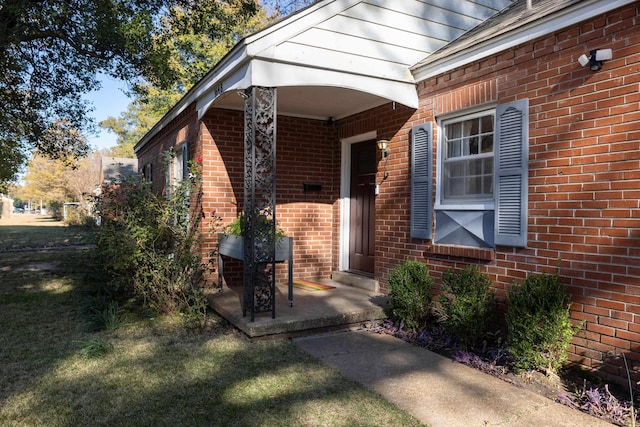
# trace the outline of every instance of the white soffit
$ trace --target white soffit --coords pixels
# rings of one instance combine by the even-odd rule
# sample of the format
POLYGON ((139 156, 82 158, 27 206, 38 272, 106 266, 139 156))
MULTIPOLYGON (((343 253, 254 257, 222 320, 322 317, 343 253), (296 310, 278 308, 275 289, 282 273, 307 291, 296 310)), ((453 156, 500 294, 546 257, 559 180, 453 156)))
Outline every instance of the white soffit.
POLYGON ((196 101, 196 108, 200 119, 214 105, 218 108, 243 109, 241 99, 237 92, 251 86, 274 87, 278 88, 278 114, 320 119, 334 118, 339 119, 378 106, 390 101, 394 101, 412 108, 418 108, 417 92, 413 81, 383 80, 369 76, 344 73, 333 70, 306 67, 295 64, 276 63, 253 59, 250 64, 238 70, 227 79, 215 86, 196 101))

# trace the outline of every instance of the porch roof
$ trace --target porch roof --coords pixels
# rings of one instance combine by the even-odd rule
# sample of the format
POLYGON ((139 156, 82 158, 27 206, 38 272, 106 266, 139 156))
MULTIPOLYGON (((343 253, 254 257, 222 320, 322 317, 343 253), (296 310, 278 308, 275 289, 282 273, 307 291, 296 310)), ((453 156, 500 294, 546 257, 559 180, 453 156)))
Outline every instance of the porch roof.
POLYGON ((243 110, 243 100, 236 92, 252 86, 278 87, 277 108, 278 114, 326 120, 330 118, 339 119, 393 101, 414 108, 418 108, 418 97, 410 67, 510 4, 513 0, 404 0, 400 1, 378 0, 322 0, 242 40, 155 125, 134 148, 137 152, 157 133, 194 102, 200 119, 211 107, 243 110))

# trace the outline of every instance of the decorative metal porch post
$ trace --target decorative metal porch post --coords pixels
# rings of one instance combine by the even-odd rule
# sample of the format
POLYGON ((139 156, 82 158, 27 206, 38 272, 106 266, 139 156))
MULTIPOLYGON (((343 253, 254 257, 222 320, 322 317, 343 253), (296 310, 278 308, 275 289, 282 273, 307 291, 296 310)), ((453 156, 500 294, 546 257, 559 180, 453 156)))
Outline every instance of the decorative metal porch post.
POLYGON ((244 280, 243 317, 249 309, 252 322, 256 312, 272 312, 272 317, 275 318, 275 288, 276 210, 276 92, 276 88, 250 87, 245 90, 244 95, 245 100, 244 111, 245 153, 244 158, 245 172, 244 195, 244 280))

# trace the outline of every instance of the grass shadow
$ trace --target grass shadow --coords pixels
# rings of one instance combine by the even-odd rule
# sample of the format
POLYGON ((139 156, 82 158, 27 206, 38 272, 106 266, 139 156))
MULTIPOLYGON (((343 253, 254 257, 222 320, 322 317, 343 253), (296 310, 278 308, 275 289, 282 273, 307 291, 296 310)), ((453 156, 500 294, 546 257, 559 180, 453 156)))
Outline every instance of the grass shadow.
POLYGON ((114 330, 91 333, 83 316, 83 298, 96 292, 104 283, 96 264, 95 251, 6 252, 0 260, 3 279, 0 285, 0 382, 0 425, 252 425, 421 425, 418 421, 372 392, 358 385, 295 347, 287 340, 275 340, 252 343, 231 328, 223 325, 201 333, 189 332, 182 327, 179 320, 137 317, 114 330), (82 344, 92 339, 101 340, 114 348, 101 357, 88 358, 82 344), (26 265, 48 266, 52 268, 20 268, 26 265))

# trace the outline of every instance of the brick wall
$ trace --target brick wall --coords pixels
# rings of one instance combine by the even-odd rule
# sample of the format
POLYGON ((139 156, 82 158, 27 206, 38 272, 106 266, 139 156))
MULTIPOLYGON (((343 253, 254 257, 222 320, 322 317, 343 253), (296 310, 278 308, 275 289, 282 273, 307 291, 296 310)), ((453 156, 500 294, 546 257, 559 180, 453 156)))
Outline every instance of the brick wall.
MULTIPOLYGON (((322 121, 279 116, 277 126, 277 155, 276 159, 277 177, 276 213, 279 227, 294 240, 294 278, 328 278, 337 265, 335 254, 337 247, 337 224, 334 220, 339 200, 340 153, 335 126, 322 121), (320 184, 320 192, 304 192, 304 183, 320 184)), ((175 147, 186 140, 190 142, 190 159, 202 158, 203 172, 203 193, 201 210, 204 215, 202 230, 204 234, 203 253, 206 263, 217 242, 216 232, 220 232, 242 212, 244 199, 244 117, 241 111, 212 109, 198 123, 195 108, 189 108, 172 122, 138 153, 140 166, 153 161, 152 173, 155 190, 163 192, 165 183, 162 153, 175 147), (222 220, 215 221, 213 213, 222 220)), ((242 263, 230 259, 225 261, 225 276, 231 284, 242 284, 242 263)), ((277 269, 277 280, 285 280, 287 271, 286 264, 278 264, 277 269)), ((209 287, 217 284, 217 273, 207 277, 209 287)))
MULTIPOLYGON (((152 164, 152 179, 154 190, 164 193, 165 189, 165 166, 163 163, 163 153, 179 148, 179 144, 187 141, 191 142, 197 140, 198 130, 197 116, 194 107, 190 106, 154 137, 153 142, 147 143, 137 154, 139 169, 150 163, 152 164)), ((196 159, 200 154, 199 149, 196 144, 190 143, 189 148, 189 159, 196 159)))
MULTIPOLYGON (((335 132, 330 125, 322 121, 282 117, 278 117, 277 134, 276 167, 277 171, 276 214, 279 227, 294 241, 294 278, 328 278, 333 268, 334 236, 333 212, 339 196, 339 160, 336 166, 336 143, 335 132), (320 192, 304 192, 304 183, 320 184, 320 192)), ((204 118, 200 131, 204 176, 204 188, 203 207, 207 224, 211 222, 211 213, 215 208, 217 216, 223 217, 220 225, 229 224, 242 210, 244 199, 244 169, 243 112, 212 109, 204 118)), ((228 279, 241 284, 241 266, 237 264, 225 272, 228 279)), ((286 265, 277 265, 278 281, 286 278, 286 265)), ((203 252, 209 253, 215 244, 214 238, 207 238, 203 252)))
MULTIPOLYGON (((390 176, 382 186, 377 201, 377 276, 384 283, 391 269, 407 258, 422 260, 427 264, 438 282, 445 268, 475 264, 490 275, 504 307, 505 291, 513 281, 519 281, 532 272, 554 272, 557 265, 573 299, 572 318, 586 321, 584 330, 573 341, 570 360, 600 371, 607 378, 620 380, 627 377, 621 359, 612 355, 624 352, 639 380, 640 366, 640 30, 640 6, 637 2, 606 15, 530 42, 494 56, 419 83, 420 109, 392 136, 389 166, 390 176), (442 247, 423 241, 409 239, 409 139, 410 126, 432 122, 437 141, 436 117, 440 114, 486 103, 493 104, 529 98, 530 125, 528 245, 526 249, 505 248, 477 253, 468 248, 442 247), (614 56, 597 73, 577 63, 580 55, 596 48, 611 48, 614 56)), ((380 124, 383 108, 343 121, 345 127, 370 119, 373 129, 380 124)))
MULTIPOLYGON (((390 270, 408 258, 426 262, 438 284, 445 269, 473 264, 490 274, 504 310, 506 289, 532 272, 554 272, 560 259, 560 274, 572 295, 572 318, 586 321, 585 329, 573 340, 570 360, 598 370, 607 378, 625 379, 622 362, 611 354, 625 353, 637 374, 640 369, 640 81, 640 57, 639 6, 637 2, 590 22, 584 23, 417 84, 421 104, 417 111, 391 103, 334 123, 279 116, 277 132, 277 215, 281 229, 294 238, 295 278, 326 278, 339 264, 340 139, 376 131, 378 138, 390 139, 390 157, 379 162, 376 181, 381 186, 376 201, 376 276, 384 290, 390 270), (410 130, 413 125, 431 123, 437 140, 436 117, 445 113, 482 104, 490 105, 529 98, 530 128, 528 245, 526 249, 499 247, 496 251, 441 245, 409 237, 410 193, 410 130), (613 48, 613 57, 598 73, 579 66, 577 58, 595 48, 613 48), (303 183, 321 184, 321 193, 304 193, 303 183)), ((140 152, 140 165, 157 158, 184 135, 199 144, 191 144, 190 158, 203 157, 205 230, 213 209, 225 225, 233 220, 243 205, 243 112, 211 109, 199 124, 191 107, 162 131, 151 146, 140 152)), ((164 185, 163 170, 154 164, 154 182, 164 185)), ((278 266, 279 281, 283 279, 286 266, 278 266)), ((211 238, 205 244, 205 254, 213 247, 211 238)), ((240 281, 240 266, 231 280, 240 281)))

